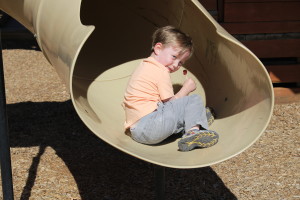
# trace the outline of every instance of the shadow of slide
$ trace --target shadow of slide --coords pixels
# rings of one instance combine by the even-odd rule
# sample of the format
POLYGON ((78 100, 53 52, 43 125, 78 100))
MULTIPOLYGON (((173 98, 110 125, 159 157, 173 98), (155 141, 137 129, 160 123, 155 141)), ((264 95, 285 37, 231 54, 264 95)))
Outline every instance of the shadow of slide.
MULTIPOLYGON (((77 115, 70 100, 65 102, 25 102, 7 105, 7 111, 10 135, 10 143, 11 147, 28 147, 39 146, 39 153, 33 158, 31 166, 28 172, 28 178, 22 192, 21 200, 28 200, 30 198, 37 175, 37 171, 40 160, 47 147, 53 148, 58 156, 63 160, 75 179, 82 200, 113 199, 123 200, 142 199, 153 199, 155 193, 153 165, 124 153, 105 143, 87 129, 77 115)), ((215 172, 209 166, 204 168, 190 169, 180 169, 166 168, 166 195, 167 199, 237 199, 225 185, 215 172)))

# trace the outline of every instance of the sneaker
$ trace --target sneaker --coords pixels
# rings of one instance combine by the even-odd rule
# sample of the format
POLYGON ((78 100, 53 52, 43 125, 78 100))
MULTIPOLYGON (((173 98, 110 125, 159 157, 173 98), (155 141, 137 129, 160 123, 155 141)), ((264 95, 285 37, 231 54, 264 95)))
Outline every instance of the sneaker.
POLYGON ((213 122, 214 122, 214 120, 216 117, 215 111, 210 107, 206 107, 206 115, 209 127, 213 122))
POLYGON ((191 130, 184 134, 182 138, 179 140, 178 145, 180 151, 189 151, 193 149, 198 147, 201 148, 205 148, 210 147, 214 145, 218 142, 219 136, 215 131, 207 130, 198 130, 194 129, 196 130, 191 130))

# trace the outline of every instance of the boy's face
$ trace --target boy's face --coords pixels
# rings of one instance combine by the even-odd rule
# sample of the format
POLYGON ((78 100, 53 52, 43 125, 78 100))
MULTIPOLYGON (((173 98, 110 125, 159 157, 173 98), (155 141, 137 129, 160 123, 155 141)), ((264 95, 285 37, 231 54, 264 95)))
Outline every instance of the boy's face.
POLYGON ((172 73, 178 70, 188 59, 190 55, 190 52, 188 51, 183 52, 185 53, 180 52, 182 51, 182 49, 171 45, 166 46, 161 44, 162 43, 157 43, 154 48, 155 55, 156 60, 162 64, 168 69, 170 73, 172 73))

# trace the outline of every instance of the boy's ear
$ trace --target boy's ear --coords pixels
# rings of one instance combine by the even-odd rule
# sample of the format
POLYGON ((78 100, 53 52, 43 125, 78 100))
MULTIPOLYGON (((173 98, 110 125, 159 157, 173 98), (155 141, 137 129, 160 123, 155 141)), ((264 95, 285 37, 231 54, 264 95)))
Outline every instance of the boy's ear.
POLYGON ((162 43, 156 43, 154 46, 153 50, 156 55, 158 55, 162 49, 163 47, 162 43))

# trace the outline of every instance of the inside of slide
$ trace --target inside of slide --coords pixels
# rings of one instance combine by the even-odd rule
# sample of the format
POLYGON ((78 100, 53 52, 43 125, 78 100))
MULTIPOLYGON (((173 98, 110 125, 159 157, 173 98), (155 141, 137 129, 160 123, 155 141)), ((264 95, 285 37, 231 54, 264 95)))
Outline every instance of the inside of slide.
MULTIPOLYGON (((252 145, 264 131, 270 119, 273 106, 273 95, 271 82, 261 62, 247 49, 227 33, 215 22, 198 2, 193 0, 175 1, 162 0, 144 1, 135 0, 129 1, 121 0, 119 1, 82 1, 81 10, 81 22, 85 25, 94 25, 95 29, 81 49, 71 75, 71 90, 74 106, 80 117, 90 130, 103 140, 117 148, 131 155, 151 163, 174 168, 191 168, 208 166, 228 159, 240 153, 252 145), (207 105, 216 110, 217 118, 210 128, 219 133, 220 137, 218 144, 212 147, 204 149, 198 149, 188 152, 179 152, 177 144, 178 138, 172 137, 161 144, 155 145, 146 145, 137 143, 125 134, 123 126, 125 118, 122 102, 126 85, 131 74, 140 61, 150 55, 152 33, 156 28, 167 25, 174 25, 190 35, 193 39, 195 51, 193 56, 185 65, 183 69, 187 69, 189 74, 197 83, 197 89, 194 93, 199 94, 207 105)), ((181 69, 171 75, 175 92, 185 80, 181 69)))

